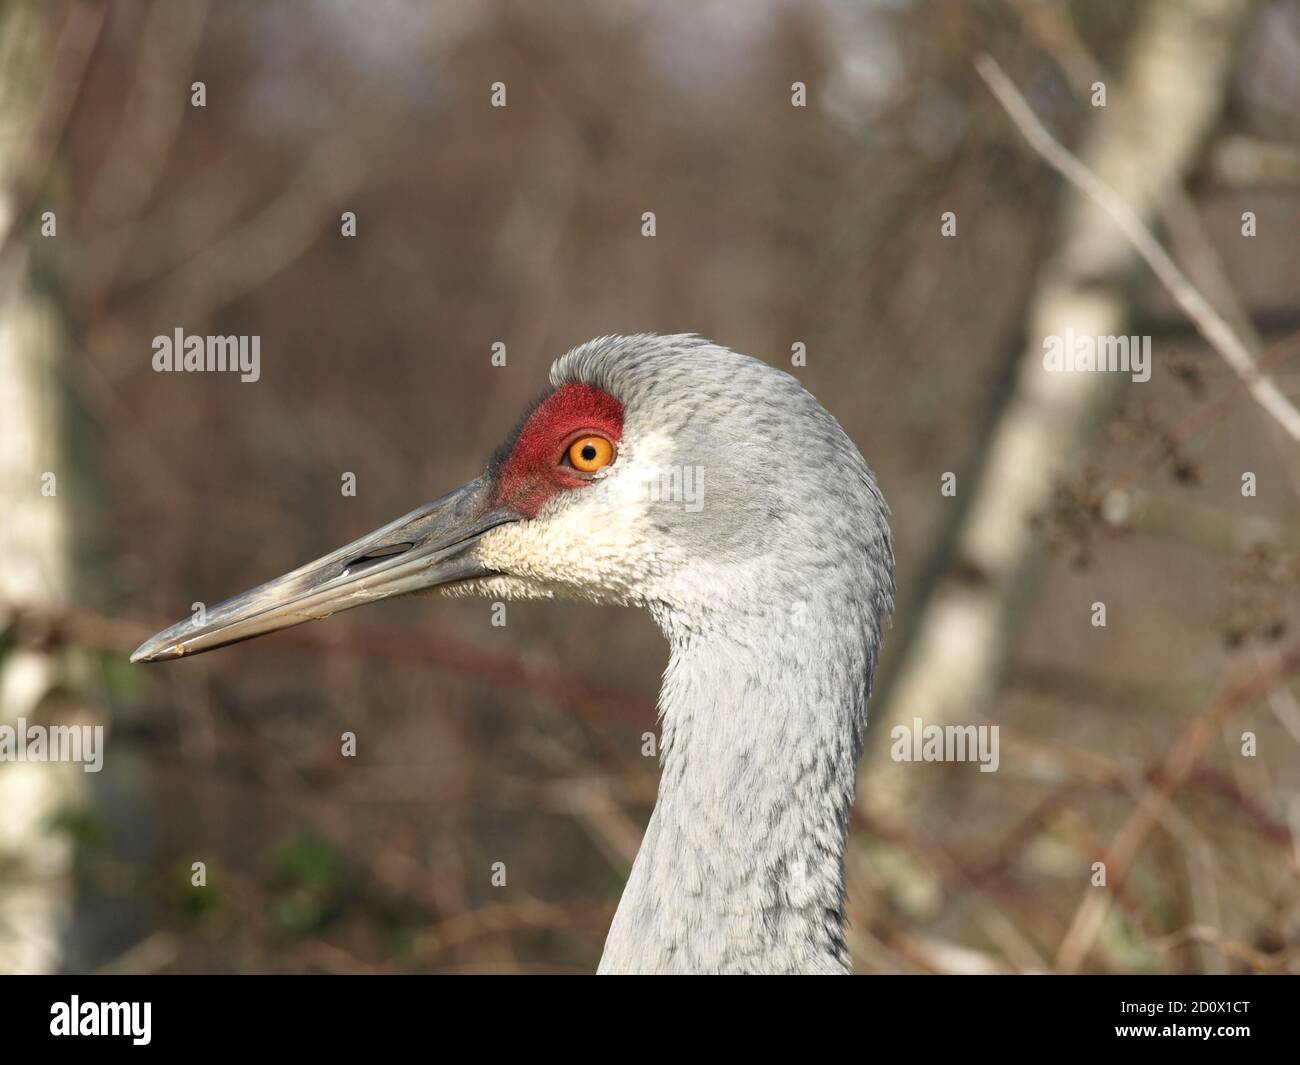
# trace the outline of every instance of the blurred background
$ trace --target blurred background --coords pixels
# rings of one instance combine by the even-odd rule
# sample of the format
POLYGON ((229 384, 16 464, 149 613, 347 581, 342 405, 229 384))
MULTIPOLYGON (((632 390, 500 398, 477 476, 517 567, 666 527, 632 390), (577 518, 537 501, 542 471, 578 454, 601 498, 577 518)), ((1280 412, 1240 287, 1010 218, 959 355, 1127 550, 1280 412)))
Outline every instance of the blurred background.
POLYGON ((1293 0, 1087 0, 507 3, 6 0, 0 8, 0 712, 5 720, 104 725, 104 769, 0 762, 0 970, 28 972, 591 972, 656 794, 657 760, 642 753, 667 648, 647 616, 564 603, 511 603, 502 628, 487 601, 404 599, 166 667, 129 667, 129 650, 160 627, 337 546, 473 477, 567 348, 603 333, 691 331, 792 371, 840 420, 874 469, 893 510, 900 597, 873 706, 848 863, 850 941, 859 972, 1300 971, 1300 449, 1197 332, 1112 222, 1036 156, 974 70, 979 54, 993 55, 1047 126, 1148 225, 1286 396, 1300 396, 1300 17, 1293 0), (889 729, 913 721, 1000 724, 1001 768, 893 762, 889 729), (1153 376, 1042 373, 1042 340, 1065 330, 1152 337, 1153 376), (261 336, 261 376, 154 373, 152 340, 175 331, 261 336))

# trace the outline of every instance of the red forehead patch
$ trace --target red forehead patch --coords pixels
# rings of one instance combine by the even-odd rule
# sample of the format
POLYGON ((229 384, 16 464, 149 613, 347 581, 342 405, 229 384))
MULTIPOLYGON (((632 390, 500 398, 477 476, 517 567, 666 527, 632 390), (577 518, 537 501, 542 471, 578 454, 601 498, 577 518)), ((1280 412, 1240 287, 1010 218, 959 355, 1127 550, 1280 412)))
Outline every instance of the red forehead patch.
POLYGON ((548 498, 562 490, 581 487, 591 483, 561 464, 566 446, 573 436, 584 431, 596 431, 618 444, 623 426, 623 406, 617 399, 600 389, 586 383, 571 383, 557 388, 540 403, 526 420, 500 464, 497 481, 496 504, 509 506, 526 518, 534 518, 548 498))

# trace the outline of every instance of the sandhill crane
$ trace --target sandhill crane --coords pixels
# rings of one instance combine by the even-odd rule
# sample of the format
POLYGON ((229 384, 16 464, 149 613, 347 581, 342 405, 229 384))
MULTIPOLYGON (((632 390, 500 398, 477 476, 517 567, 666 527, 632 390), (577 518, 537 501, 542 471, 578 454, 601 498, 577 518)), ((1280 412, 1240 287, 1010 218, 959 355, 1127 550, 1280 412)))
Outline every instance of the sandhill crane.
POLYGON ((863 458, 833 417, 789 374, 693 336, 640 335, 594 339, 561 357, 552 367, 550 387, 476 480, 337 551, 209 610, 205 622, 183 621, 143 643, 131 661, 154 662, 202 652, 383 598, 432 589, 500 598, 565 596, 647 608, 666 636, 671 650, 659 699, 662 734, 659 796, 608 936, 599 972, 843 972, 850 968, 844 930, 844 851, 870 687, 882 632, 893 606, 893 558, 887 506, 863 458))

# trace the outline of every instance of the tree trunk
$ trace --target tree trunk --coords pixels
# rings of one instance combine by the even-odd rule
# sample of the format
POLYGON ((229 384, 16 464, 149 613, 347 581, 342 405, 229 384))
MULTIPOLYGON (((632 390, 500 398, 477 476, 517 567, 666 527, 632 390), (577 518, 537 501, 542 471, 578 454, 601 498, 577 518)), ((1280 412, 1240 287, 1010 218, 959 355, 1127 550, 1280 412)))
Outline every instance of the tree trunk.
MULTIPOLYGON (((51 62, 48 17, 37 4, 21 2, 0 13, 0 241, 9 240, 0 257, 0 533, 0 632, 10 633, 24 606, 49 610, 67 602, 73 584, 66 488, 70 484, 64 451, 59 360, 66 344, 58 304, 39 288, 32 271, 33 252, 22 243, 22 194, 29 186, 28 151, 33 142, 43 84, 48 80, 51 62)), ((68 834, 58 826, 58 816, 86 793, 83 767, 67 763, 0 761, 0 973, 44 973, 59 969, 62 955, 61 939, 72 908, 74 847, 68 834)), ((61 680, 59 655, 7 639, 0 643, 0 726, 39 721, 43 706, 61 680)))
MULTIPOLYGON (((920 717, 927 726, 977 721, 990 705, 1001 680, 1038 544, 1031 519, 1046 508, 1056 479, 1070 470, 1124 376, 1110 373, 1049 373, 1043 368, 1043 338, 1056 335, 1122 336, 1131 310, 1128 293, 1138 255, 1109 214, 1070 186, 1063 193, 1060 246, 1045 268, 1027 319, 1028 346, 1020 359, 1016 385, 994 431, 973 502, 964 514, 946 574, 933 592, 870 732, 877 751, 887 749, 891 728, 920 717)), ((1099 108, 1078 155, 1085 165, 1120 194, 1139 218, 1150 224, 1182 183, 1221 107, 1239 31, 1252 5, 1246 0, 1160 0, 1145 6, 1120 78, 1107 88, 1107 106, 1099 108)), ((917 767, 876 756, 863 776, 863 807, 884 824, 903 824, 919 795, 917 767)))

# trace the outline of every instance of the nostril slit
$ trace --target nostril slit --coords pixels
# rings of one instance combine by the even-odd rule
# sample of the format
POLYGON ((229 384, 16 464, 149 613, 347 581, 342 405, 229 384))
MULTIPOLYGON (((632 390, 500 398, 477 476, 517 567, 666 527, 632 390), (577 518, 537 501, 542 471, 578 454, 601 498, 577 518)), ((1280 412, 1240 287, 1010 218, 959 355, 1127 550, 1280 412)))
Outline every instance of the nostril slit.
POLYGON ((374 564, 405 553, 413 547, 415 543, 405 542, 378 548, 354 559, 346 564, 346 569, 351 570, 356 568, 374 564))

